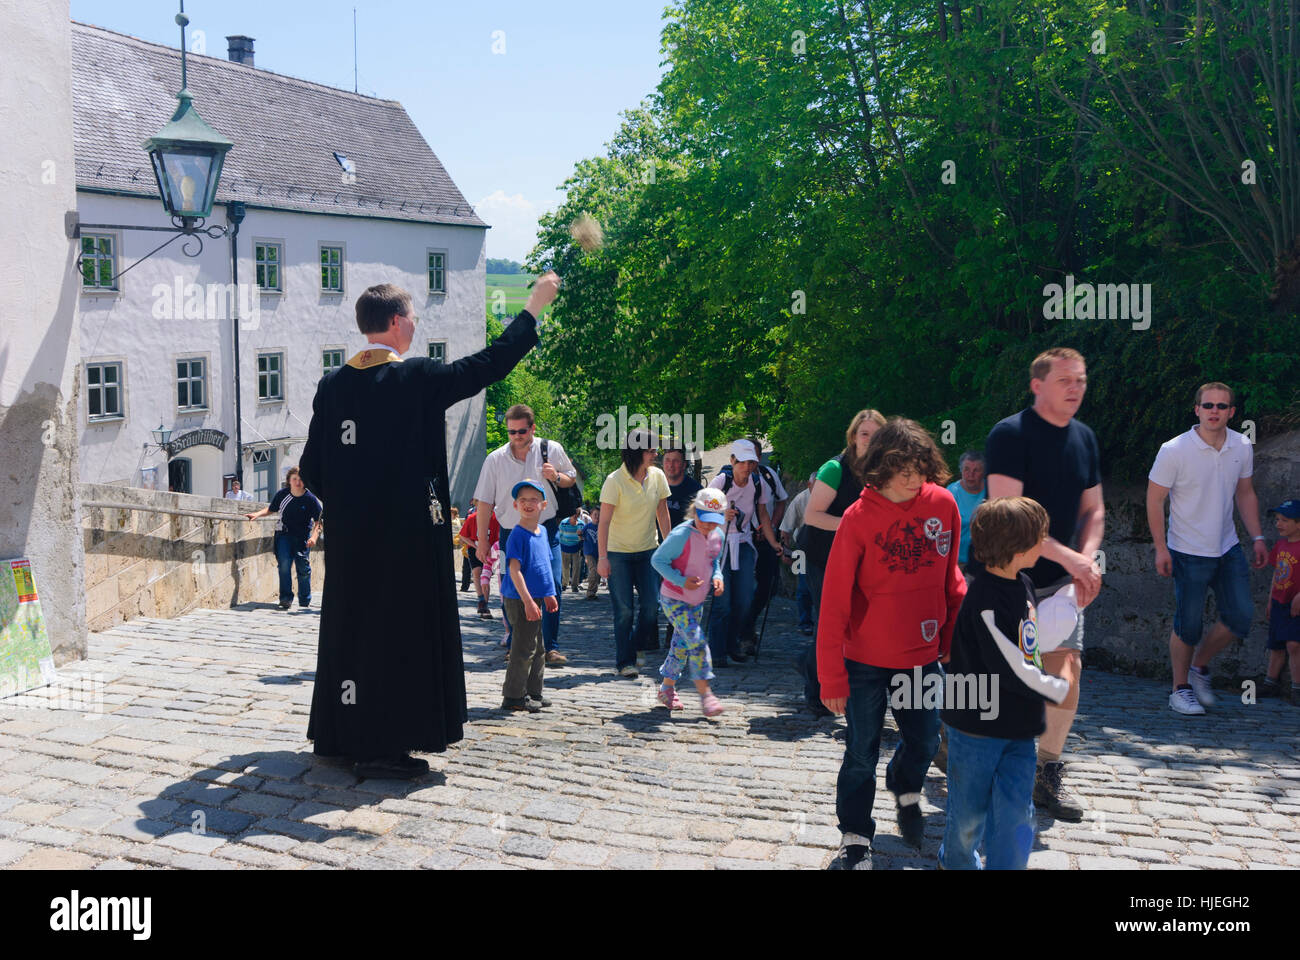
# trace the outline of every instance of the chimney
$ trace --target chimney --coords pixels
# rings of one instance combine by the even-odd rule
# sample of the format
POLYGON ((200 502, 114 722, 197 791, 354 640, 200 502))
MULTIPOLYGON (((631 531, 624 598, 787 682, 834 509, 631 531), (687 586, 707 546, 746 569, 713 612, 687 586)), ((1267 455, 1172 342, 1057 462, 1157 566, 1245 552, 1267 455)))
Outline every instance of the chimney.
POLYGON ((240 35, 226 36, 228 43, 228 59, 232 62, 245 64, 254 67, 254 38, 240 35))

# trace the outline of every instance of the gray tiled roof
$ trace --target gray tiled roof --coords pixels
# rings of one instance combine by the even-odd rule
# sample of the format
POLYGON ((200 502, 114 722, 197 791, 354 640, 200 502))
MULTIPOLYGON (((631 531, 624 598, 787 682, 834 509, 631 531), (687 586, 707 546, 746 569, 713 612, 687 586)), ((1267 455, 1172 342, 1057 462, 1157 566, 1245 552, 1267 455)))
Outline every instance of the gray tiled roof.
MULTIPOLYGON (((292 78, 218 58, 188 54, 188 85, 199 113, 212 128, 236 143, 227 155, 216 202, 234 200, 279 209, 485 227, 400 104, 292 78), (356 164, 356 184, 345 184, 334 150, 356 164)), ((101 28, 72 23, 72 66, 77 187, 158 196, 156 180, 142 144, 171 118, 180 84, 180 51, 101 28)))

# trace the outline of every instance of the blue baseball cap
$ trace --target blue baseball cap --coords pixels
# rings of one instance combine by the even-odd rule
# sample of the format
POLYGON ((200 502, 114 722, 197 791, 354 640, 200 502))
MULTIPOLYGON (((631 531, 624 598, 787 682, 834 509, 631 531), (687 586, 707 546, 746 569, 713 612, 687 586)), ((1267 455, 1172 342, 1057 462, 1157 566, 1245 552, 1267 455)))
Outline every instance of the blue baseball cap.
POLYGON ((1276 513, 1293 520, 1300 520, 1300 500, 1294 499, 1288 499, 1277 506, 1267 511, 1268 514, 1276 513))
POLYGON ((539 492, 545 501, 546 497, 546 490, 542 487, 540 483, 530 478, 525 478, 514 485, 512 489, 512 498, 517 499, 521 490, 527 488, 531 488, 539 492))

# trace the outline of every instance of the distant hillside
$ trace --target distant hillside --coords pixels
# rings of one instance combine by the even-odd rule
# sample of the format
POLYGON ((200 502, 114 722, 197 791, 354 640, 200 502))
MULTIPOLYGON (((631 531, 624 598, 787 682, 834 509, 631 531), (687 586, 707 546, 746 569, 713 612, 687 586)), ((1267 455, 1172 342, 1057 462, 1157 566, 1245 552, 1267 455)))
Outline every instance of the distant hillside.
POLYGON ((486 272, 489 274, 519 274, 524 272, 522 264, 508 259, 488 258, 486 262, 486 272))

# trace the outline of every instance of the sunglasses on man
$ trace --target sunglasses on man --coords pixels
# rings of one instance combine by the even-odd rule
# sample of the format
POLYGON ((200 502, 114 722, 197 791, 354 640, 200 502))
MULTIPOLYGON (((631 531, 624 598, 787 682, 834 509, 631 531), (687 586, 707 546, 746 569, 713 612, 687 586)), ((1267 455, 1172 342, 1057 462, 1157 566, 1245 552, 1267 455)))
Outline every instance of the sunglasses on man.
POLYGON ((1216 403, 1210 402, 1202 402, 1200 405, 1201 408, 1207 410, 1216 409, 1221 411, 1229 409, 1231 405, 1227 403, 1220 402, 1216 403))

